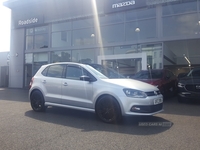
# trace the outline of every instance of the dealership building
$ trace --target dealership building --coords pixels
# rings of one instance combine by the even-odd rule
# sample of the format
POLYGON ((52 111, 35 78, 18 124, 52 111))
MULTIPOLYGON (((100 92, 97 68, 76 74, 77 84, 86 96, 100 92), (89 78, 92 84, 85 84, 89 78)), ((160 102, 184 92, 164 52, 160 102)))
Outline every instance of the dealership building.
POLYGON ((169 68, 176 74, 187 70, 191 67, 198 66, 200 62, 200 0, 7 0, 3 5, 11 9, 11 37, 9 69, 9 87, 16 88, 21 88, 28 87, 31 78, 41 65, 49 63, 68 61, 86 63, 95 63, 107 65, 125 75, 130 76, 140 70, 144 70, 149 68, 156 69, 169 68))

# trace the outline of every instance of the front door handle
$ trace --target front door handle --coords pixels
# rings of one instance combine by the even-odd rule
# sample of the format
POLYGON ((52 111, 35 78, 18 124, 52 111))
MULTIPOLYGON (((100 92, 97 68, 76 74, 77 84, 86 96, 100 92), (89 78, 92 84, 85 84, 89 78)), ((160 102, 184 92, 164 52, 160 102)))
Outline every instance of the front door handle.
POLYGON ((68 86, 68 85, 65 81, 63 84, 64 86, 68 86))

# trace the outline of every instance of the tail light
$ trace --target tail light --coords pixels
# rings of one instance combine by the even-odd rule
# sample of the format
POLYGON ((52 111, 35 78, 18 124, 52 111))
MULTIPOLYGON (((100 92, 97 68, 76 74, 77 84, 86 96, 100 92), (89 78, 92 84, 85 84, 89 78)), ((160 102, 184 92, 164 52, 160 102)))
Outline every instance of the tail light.
POLYGON ((34 78, 32 78, 29 85, 29 88, 31 88, 34 80, 34 78))

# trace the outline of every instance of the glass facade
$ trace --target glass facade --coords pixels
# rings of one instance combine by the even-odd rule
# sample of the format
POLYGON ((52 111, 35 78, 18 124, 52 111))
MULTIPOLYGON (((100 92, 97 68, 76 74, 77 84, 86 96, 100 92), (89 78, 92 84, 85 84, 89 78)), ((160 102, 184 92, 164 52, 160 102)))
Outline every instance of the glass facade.
POLYGON ((30 28, 26 30, 26 50, 36 49, 47 48, 49 47, 49 30, 48 32, 49 27, 47 26, 42 26, 40 27, 30 28))
MULTIPOLYGON (((97 59, 98 55, 117 55, 139 53, 145 52, 147 56, 147 65, 154 69, 158 69, 163 68, 163 46, 162 42, 167 38, 173 37, 174 38, 187 37, 192 38, 200 33, 199 25, 200 27, 200 1, 196 0, 181 0, 181 1, 170 3, 164 3, 160 5, 154 5, 123 11, 111 13, 104 13, 104 6, 102 1, 96 1, 99 15, 97 16, 93 16, 94 10, 84 7, 79 10, 75 9, 65 10, 67 12, 71 12, 65 15, 76 16, 76 18, 67 19, 63 19, 63 21, 49 23, 44 26, 26 28, 26 43, 25 47, 27 54, 25 55, 26 59, 25 64, 32 64, 33 75, 41 65, 47 63, 68 61, 88 63, 97 63, 97 59), (32 57, 29 53, 32 52, 32 57), (85 17, 80 17, 85 15, 85 17)), ((141 69, 141 60, 139 57, 134 64, 132 59, 126 60, 119 60, 121 64, 125 63, 126 64, 130 63, 134 65, 139 65, 136 70, 141 69)), ((94 3, 90 0, 84 2, 90 7, 94 7, 94 3)), ((72 2, 71 6, 75 7, 77 0, 72 2)), ((120 67, 120 65, 115 65, 115 67, 120 67)), ((112 62, 104 61, 108 63, 112 62)))
POLYGON ((162 10, 162 15, 163 31, 163 35, 164 37, 181 36, 192 36, 199 33, 199 16, 197 12, 198 10, 197 0, 193 0, 189 1, 186 1, 182 3, 177 3, 169 5, 163 5, 162 10))

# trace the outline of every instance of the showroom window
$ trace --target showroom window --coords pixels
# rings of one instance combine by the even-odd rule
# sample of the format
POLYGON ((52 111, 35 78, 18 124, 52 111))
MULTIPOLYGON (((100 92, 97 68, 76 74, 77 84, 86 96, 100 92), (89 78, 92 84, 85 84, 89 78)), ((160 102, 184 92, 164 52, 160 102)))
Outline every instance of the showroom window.
POLYGON ((72 50, 72 61, 74 62, 89 63, 94 63, 95 61, 96 56, 95 54, 95 50, 93 49, 89 49, 87 50, 72 50))
POLYGON ((94 20, 90 18, 86 19, 78 20, 73 21, 73 27, 72 38, 73 36, 72 41, 72 45, 75 46, 87 46, 94 45, 96 42, 96 36, 94 26, 94 20))
POLYGON ((42 27, 38 27, 26 29, 26 50, 32 49, 36 49, 47 48, 49 47, 48 34, 48 26, 40 26, 42 27))
POLYGON ((126 12, 125 19, 126 20, 125 29, 126 41, 134 41, 148 39, 155 38, 157 37, 156 24, 156 10, 153 6, 153 8, 149 8, 135 11, 130 11, 126 12))
POLYGON ((100 37, 102 42, 105 43, 121 42, 125 41, 124 40, 124 24, 115 24, 117 25, 106 26, 102 26, 100 27, 101 35, 100 37))
MULTIPOLYGON (((53 65, 49 67, 48 66, 48 71, 46 72, 46 76, 49 77, 62 78, 63 76, 64 70, 66 66, 64 65, 53 65)), ((44 69, 43 76, 45 71, 44 69)))
POLYGON ((37 72, 40 67, 45 64, 48 64, 48 53, 35 53, 33 56, 33 63, 34 61, 33 66, 33 75, 37 72))
POLYGON ((52 47, 64 47, 71 46, 71 22, 62 22, 64 23, 60 23, 52 24, 52 39, 51 37, 52 43, 52 47))
POLYGON ((163 9, 162 7, 163 12, 163 16, 168 15, 178 14, 182 13, 197 12, 197 0, 189 0, 189 2, 185 3, 181 3, 169 5, 163 5, 163 9))
POLYGON ((63 51, 57 52, 53 51, 55 52, 51 52, 51 63, 60 62, 70 62, 71 60, 71 51, 63 51))
POLYGON ((185 35, 186 36, 199 34, 198 32, 199 28, 198 21, 198 14, 186 14, 184 15, 173 16, 165 17, 163 19, 163 35, 164 37, 175 36, 181 36, 185 35))
POLYGON ((189 0, 185 0, 181 3, 168 5, 163 5, 162 9, 163 21, 163 35, 164 37, 177 36, 189 36, 199 34, 199 20, 197 12, 197 0, 193 0, 187 1, 189 0))
POLYGON ((94 45, 96 42, 95 37, 94 28, 87 28, 85 29, 73 30, 73 37, 72 42, 73 46, 81 46, 90 45, 94 45))

